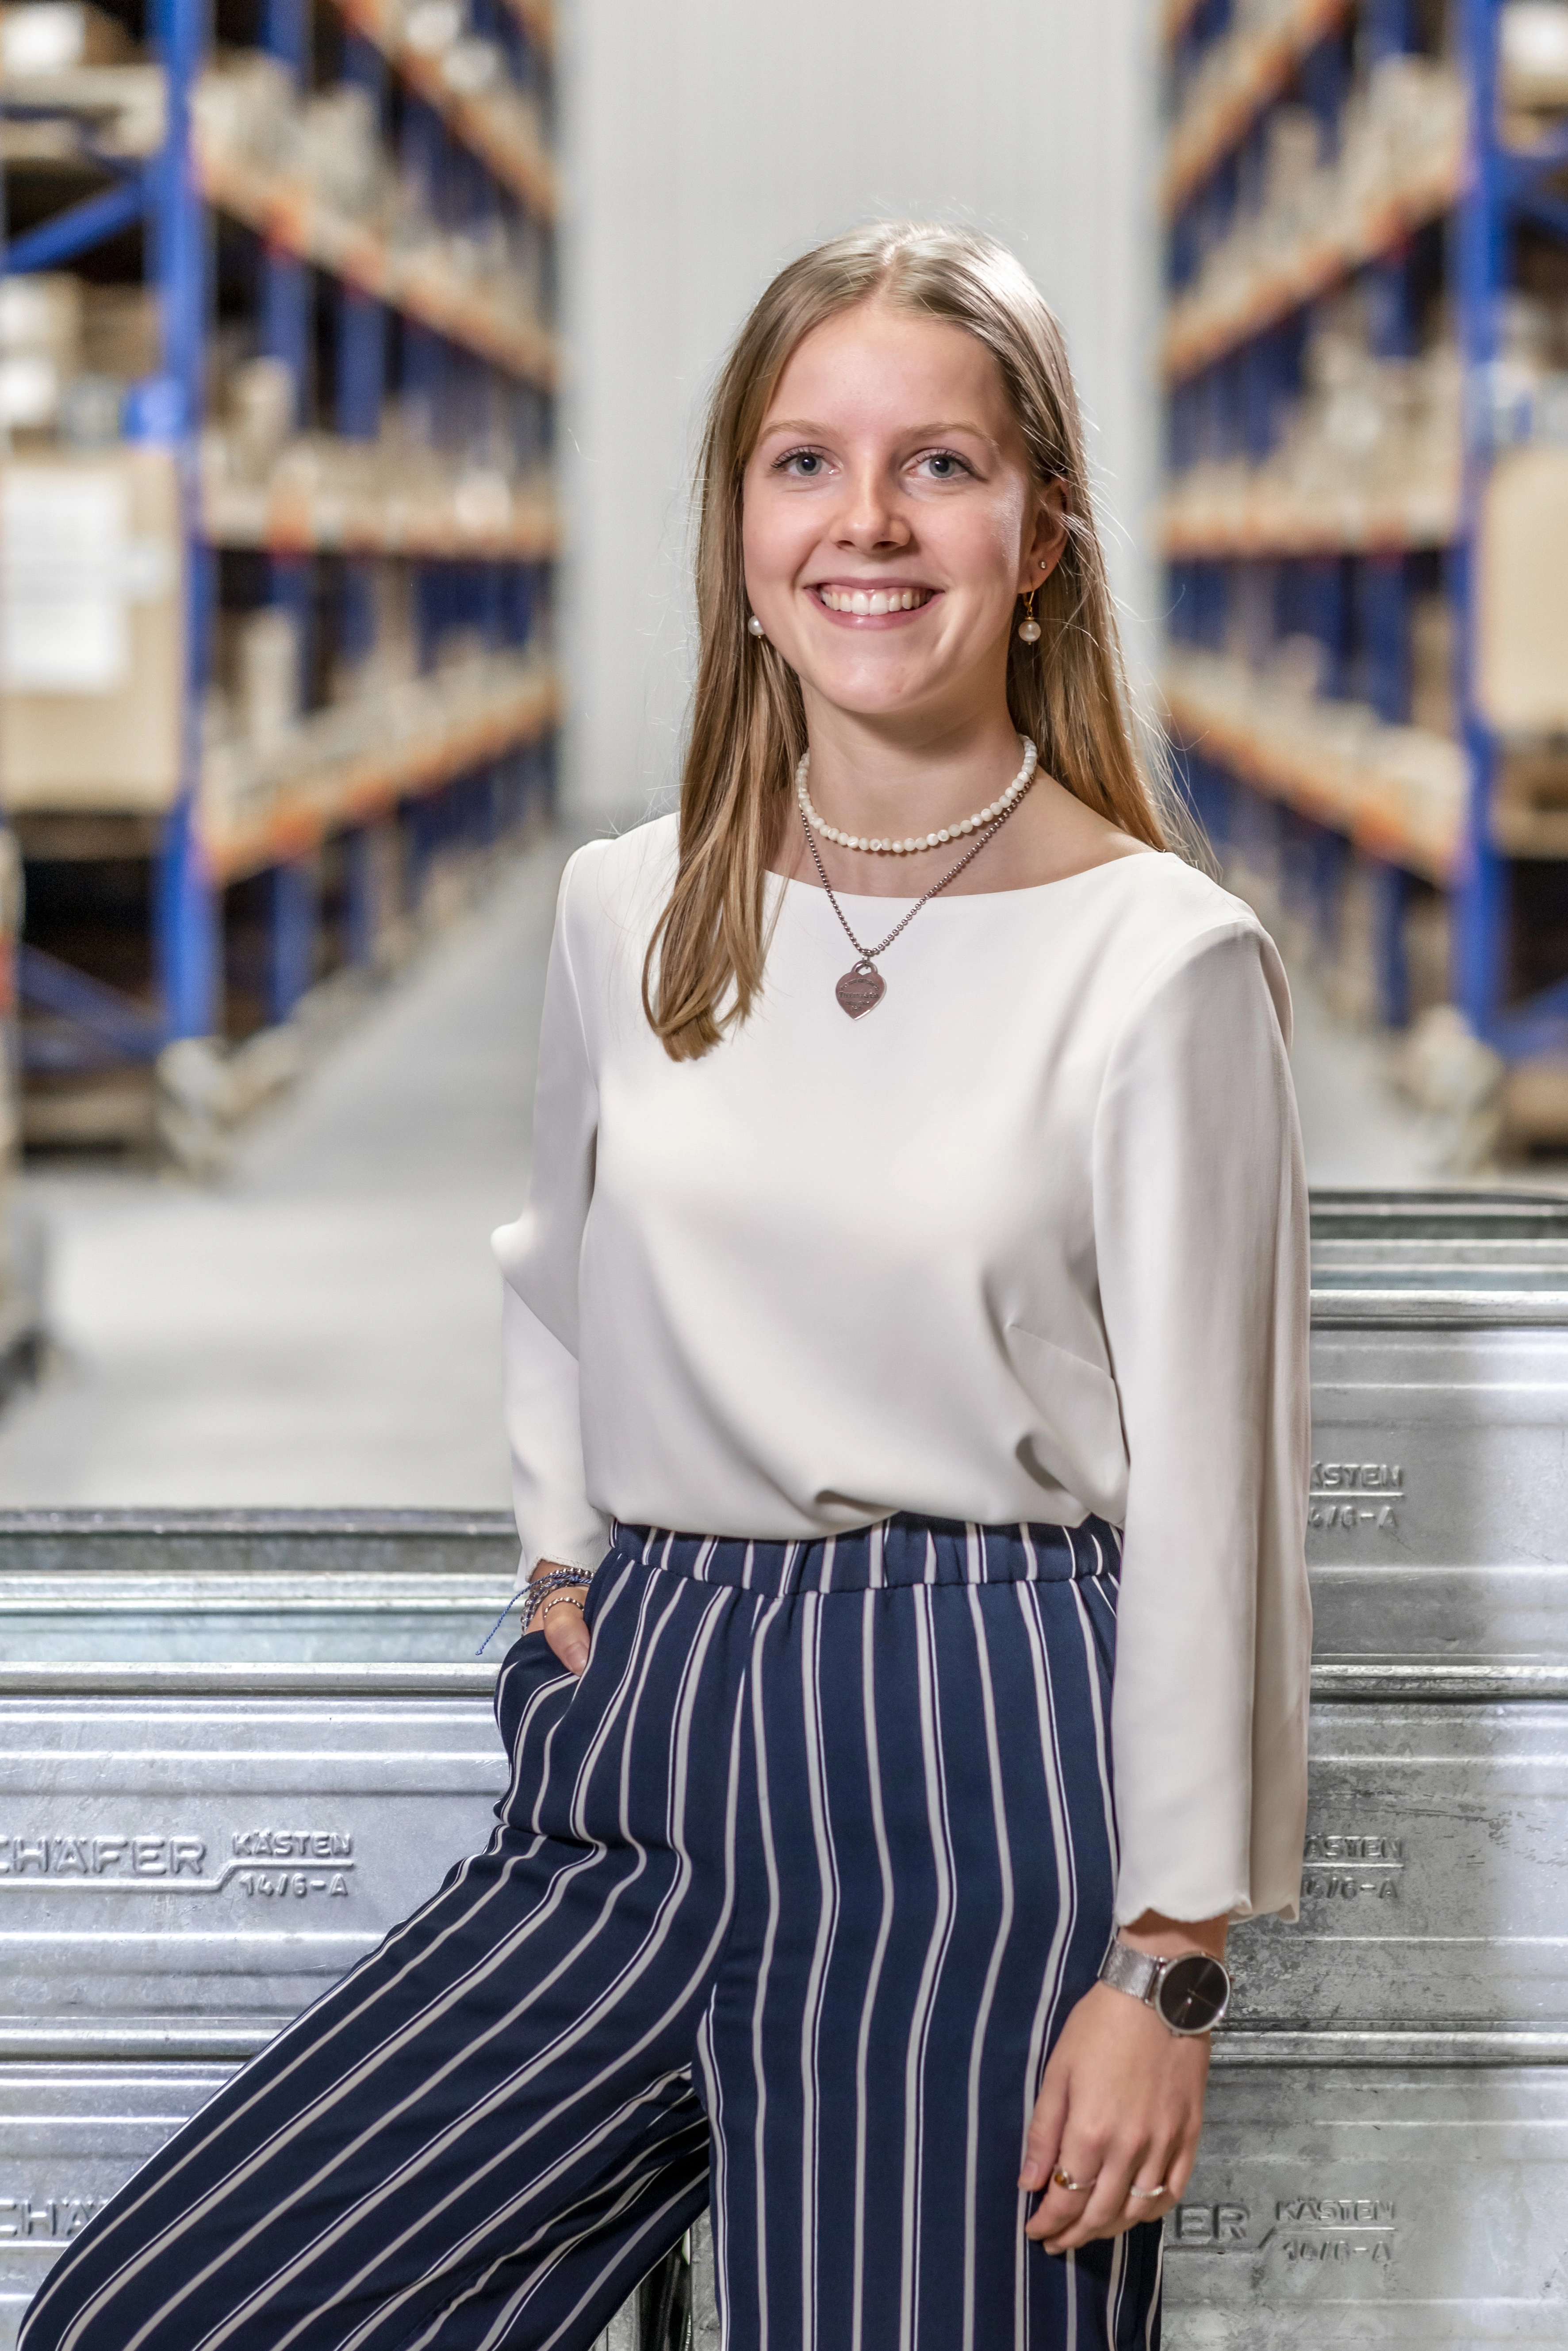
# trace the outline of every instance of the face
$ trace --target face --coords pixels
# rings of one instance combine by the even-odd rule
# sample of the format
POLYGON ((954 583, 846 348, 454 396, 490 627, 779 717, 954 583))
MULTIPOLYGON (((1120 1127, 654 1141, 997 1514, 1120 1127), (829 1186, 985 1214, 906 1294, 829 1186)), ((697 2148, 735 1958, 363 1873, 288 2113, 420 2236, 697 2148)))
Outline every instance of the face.
POLYGON ((1005 691, 1007 656, 1019 593, 1044 581, 1064 545, 1060 485, 1043 488, 1033 475, 992 354, 961 327, 869 304, 830 319, 802 340, 781 375, 744 480, 744 552, 749 607, 800 679, 810 711, 815 699, 865 718, 906 715, 928 725, 959 717, 1005 691))

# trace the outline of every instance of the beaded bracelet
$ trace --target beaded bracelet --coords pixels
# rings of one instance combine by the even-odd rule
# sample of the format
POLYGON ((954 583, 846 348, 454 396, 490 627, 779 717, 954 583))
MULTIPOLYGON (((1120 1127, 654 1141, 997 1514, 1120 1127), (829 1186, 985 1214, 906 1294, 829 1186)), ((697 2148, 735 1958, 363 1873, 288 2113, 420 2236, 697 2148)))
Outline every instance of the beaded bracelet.
POLYGON ((530 1631, 541 1603, 557 1593, 583 1587, 591 1580, 583 1572, 556 1568, 528 1583, 522 1616, 522 1629, 524 1633, 530 1631))

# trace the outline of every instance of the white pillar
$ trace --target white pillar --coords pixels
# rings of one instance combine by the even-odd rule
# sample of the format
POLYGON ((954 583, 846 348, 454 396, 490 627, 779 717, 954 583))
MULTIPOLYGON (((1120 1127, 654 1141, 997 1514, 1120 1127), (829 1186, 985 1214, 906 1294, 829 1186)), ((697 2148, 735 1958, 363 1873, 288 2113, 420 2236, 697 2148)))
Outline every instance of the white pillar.
POLYGON ((1093 434, 1117 590, 1134 613, 1134 659, 1147 665, 1154 591, 1147 525, 1155 472, 1155 30, 1144 0, 562 0, 562 139, 567 192, 562 251, 566 372, 560 454, 569 535, 561 631, 569 698, 565 807, 585 820, 636 815, 675 781, 690 674, 688 496, 701 402, 731 338, 770 274, 799 251, 841 228, 878 217, 936 217, 975 225, 1014 246, 1063 318, 1093 434))

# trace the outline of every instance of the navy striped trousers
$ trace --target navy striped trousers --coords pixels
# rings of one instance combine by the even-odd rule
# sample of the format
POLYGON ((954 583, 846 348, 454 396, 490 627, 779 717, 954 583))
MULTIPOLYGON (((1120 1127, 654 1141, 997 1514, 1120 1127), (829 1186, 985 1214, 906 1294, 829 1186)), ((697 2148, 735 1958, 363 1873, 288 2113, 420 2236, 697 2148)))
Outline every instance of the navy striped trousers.
POLYGON ((1159 2224, 1061 2258, 1026 2241, 1016 2171, 1044 2059, 1069 2009, 1092 1981, 1111 1931, 1115 1837, 1107 1750, 1118 1539, 1106 1526, 992 1528, 903 1517, 835 1541, 756 1544, 620 1529, 591 1590, 591 1661, 575 1682, 536 1633, 509 1652, 497 1699, 513 1772, 490 1844, 235 2078, 110 2203, 51 2273, 23 2329, 23 2351, 580 2351, 710 2201, 728 2351, 1118 2351, 1158 2343, 1159 2224))

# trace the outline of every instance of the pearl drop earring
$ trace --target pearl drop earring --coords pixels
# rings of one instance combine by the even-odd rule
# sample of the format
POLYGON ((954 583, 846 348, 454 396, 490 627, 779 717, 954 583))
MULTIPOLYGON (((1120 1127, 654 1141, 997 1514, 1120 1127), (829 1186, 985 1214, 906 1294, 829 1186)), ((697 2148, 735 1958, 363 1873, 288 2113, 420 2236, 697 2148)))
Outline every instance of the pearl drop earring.
POLYGON ((1032 588, 1024 593, 1025 615, 1017 631, 1018 638, 1027 644, 1032 645, 1040 640, 1041 633, 1040 626, 1034 617, 1033 608, 1036 590, 1032 588))
POLYGON ((758 617, 753 613, 747 620, 747 626, 749 633, 755 638, 762 638, 764 634, 763 625, 758 617))

